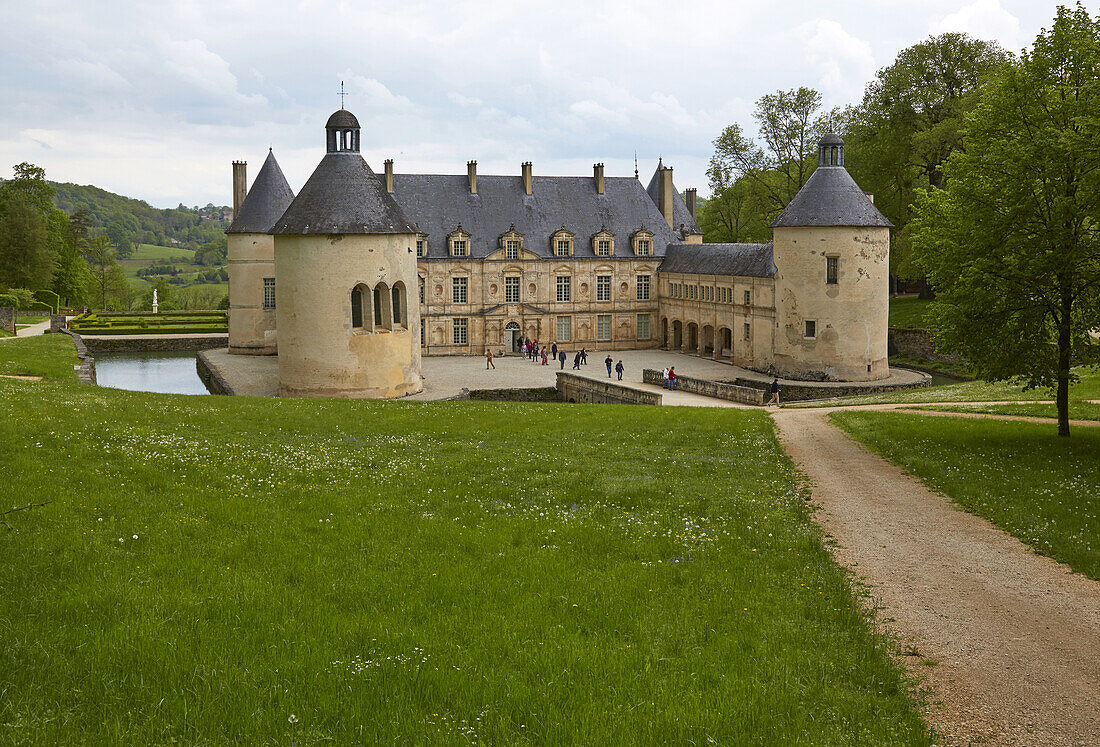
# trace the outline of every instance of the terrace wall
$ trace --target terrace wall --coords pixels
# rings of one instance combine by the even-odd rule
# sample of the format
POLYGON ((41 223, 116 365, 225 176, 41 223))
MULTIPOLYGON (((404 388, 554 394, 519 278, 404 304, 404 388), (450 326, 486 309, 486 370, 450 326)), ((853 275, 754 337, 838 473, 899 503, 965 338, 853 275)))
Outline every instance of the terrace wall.
MULTIPOLYGON (((677 375, 677 390, 755 406, 763 406, 765 393, 764 391, 745 386, 677 375)), ((664 382, 662 372, 646 368, 643 372, 643 379, 645 383, 663 386, 664 382)))
POLYGON ((557 376, 556 388, 565 402, 576 403, 661 405, 663 400, 662 395, 635 389, 622 385, 584 377, 558 371, 557 376))
POLYGON ((16 318, 16 309, 9 307, 0 307, 0 330, 7 332, 13 335, 17 332, 15 324, 16 318))

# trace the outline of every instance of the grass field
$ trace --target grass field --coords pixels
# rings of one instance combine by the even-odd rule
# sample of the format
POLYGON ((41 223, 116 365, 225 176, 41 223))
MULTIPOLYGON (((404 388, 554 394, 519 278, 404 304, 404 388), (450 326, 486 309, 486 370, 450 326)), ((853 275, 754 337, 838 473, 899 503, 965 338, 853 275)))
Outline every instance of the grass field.
POLYGON ((894 297, 889 300, 889 325, 893 327, 906 328, 925 328, 925 315, 932 301, 927 299, 922 299, 915 297, 894 297))
POLYGON ((982 516, 1023 541, 1038 552, 1061 561, 1092 578, 1100 579, 1100 428, 1077 428, 1069 439, 1057 437, 1052 427, 1043 424, 924 416, 912 414, 872 412, 836 412, 830 417, 862 442, 955 501, 967 510, 982 516))
POLYGON ((194 251, 179 246, 175 247, 146 244, 136 244, 129 260, 145 260, 147 264, 155 260, 168 261, 174 257, 184 257, 190 259, 194 257, 194 251))
MULTIPOLYGON (((1030 417, 1057 418, 1056 404, 1026 403, 1006 405, 978 405, 940 406, 921 407, 920 409, 929 409, 948 412, 972 412, 1030 417)), ((1100 403, 1084 402, 1071 403, 1070 413, 1071 419, 1096 421, 1100 419, 1100 403)))
MULTIPOLYGON (((137 274, 139 269, 150 266, 156 262, 168 262, 175 258, 184 257, 184 262, 172 262, 189 282, 193 282, 198 274, 212 268, 193 263, 194 251, 180 247, 170 247, 147 244, 136 244, 130 258, 118 261, 124 273, 131 283, 144 290, 152 286, 157 278, 152 278, 152 282, 145 278, 139 278, 137 274)), ((227 290, 228 285, 227 281, 201 283, 207 286, 227 290)))
POLYGON ((763 412, 615 406, 279 400, 157 395, 74 385, 70 342, 47 335, 32 348, 13 341, 0 346, 0 367, 58 377, 36 383, 0 379, 0 483, 8 487, 5 504, 48 504, 7 514, 0 525, 0 742, 22 744, 103 743, 398 744, 929 744, 904 682, 860 611, 846 576, 830 559, 804 504, 805 491, 763 412))

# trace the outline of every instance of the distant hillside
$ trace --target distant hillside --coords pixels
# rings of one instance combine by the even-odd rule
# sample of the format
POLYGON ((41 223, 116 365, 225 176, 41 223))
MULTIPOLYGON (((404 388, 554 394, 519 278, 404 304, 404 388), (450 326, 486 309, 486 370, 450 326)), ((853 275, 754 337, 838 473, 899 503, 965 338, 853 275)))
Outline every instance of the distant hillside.
POLYGON ((70 216, 83 208, 91 215, 92 228, 105 229, 113 222, 121 223, 134 244, 179 245, 193 249, 203 244, 221 239, 232 218, 231 207, 209 204, 204 207, 189 208, 181 204, 177 208, 165 209, 154 208, 143 201, 118 195, 93 186, 50 182, 56 190, 55 204, 70 216))

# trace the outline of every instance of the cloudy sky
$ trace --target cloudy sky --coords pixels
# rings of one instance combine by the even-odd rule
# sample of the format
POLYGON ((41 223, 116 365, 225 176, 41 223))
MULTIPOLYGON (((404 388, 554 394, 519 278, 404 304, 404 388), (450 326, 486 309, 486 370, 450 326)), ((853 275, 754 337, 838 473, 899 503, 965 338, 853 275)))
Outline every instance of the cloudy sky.
POLYGON ((857 102, 867 81, 901 49, 942 31, 964 31, 1018 51, 1054 16, 1055 0, 687 0, 632 0, 628 2, 487 0, 470 1, 184 0, 180 2, 0 0, 0 170, 25 160, 42 165, 52 180, 90 183, 161 207, 230 202, 230 160, 248 160, 251 180, 271 145, 295 191, 300 188, 323 153, 323 123, 338 104, 341 79, 349 92, 346 105, 363 124, 362 152, 374 169, 391 156, 399 172, 464 173, 466 160, 477 159, 480 173, 514 174, 525 159, 533 161, 536 174, 589 174, 594 161, 605 161, 609 175, 632 175, 635 150, 646 180, 660 155, 675 168, 676 185, 707 192, 704 173, 713 138, 730 122, 750 127, 753 103, 761 94, 802 85, 817 87, 829 106, 857 102))

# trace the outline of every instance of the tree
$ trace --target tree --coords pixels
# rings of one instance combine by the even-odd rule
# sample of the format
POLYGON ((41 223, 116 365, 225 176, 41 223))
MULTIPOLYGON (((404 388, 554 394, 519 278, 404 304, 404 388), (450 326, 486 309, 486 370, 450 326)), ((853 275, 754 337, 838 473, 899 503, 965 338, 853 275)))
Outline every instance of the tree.
POLYGON ((53 210, 50 214, 51 233, 59 237, 57 249, 55 256, 56 261, 50 289, 60 297, 68 307, 75 307, 83 304, 87 288, 91 279, 87 264, 76 245, 76 233, 65 214, 59 210, 53 210))
POLYGON ((73 213, 70 217, 70 227, 73 243, 78 252, 83 253, 87 247, 90 239, 90 234, 92 226, 92 219, 88 210, 83 208, 73 213))
POLYGON ((0 202, 5 201, 7 197, 15 193, 19 193, 25 195, 31 204, 37 207, 43 215, 53 208, 54 188, 46 181, 44 169, 24 161, 13 168, 15 178, 5 181, 0 187, 0 202))
POLYGON ((941 189, 944 185, 943 163, 962 145, 961 129, 964 118, 977 104, 977 95, 984 78, 1008 57, 995 43, 974 39, 962 33, 944 33, 902 50, 892 64, 882 69, 867 86, 860 106, 853 112, 847 135, 848 169, 859 184, 875 195, 876 205, 895 225, 891 257, 891 273, 912 279, 920 274, 911 262, 909 226, 918 189, 928 186, 941 189))
POLYGON ((115 249, 118 257, 124 259, 132 256, 133 248, 129 230, 123 221, 116 219, 110 222, 106 228, 106 234, 111 244, 115 249))
POLYGON ((92 285, 101 303, 101 308, 107 310, 107 299, 109 294, 114 294, 122 289, 122 285, 126 283, 126 279, 116 261, 116 252, 105 236, 98 236, 90 242, 87 254, 88 260, 91 267, 92 285))
POLYGON ((38 289, 47 287, 54 269, 54 259, 50 251, 49 234, 44 216, 32 198, 21 192, 15 192, 6 196, 3 215, 0 219, 0 286, 38 289))
POLYGON ((919 195, 913 247, 938 294, 930 312, 939 347, 966 355, 981 378, 989 380, 1020 380, 1028 387, 1052 388, 1056 392, 1059 436, 1069 436, 1068 396, 1072 359, 1095 360, 1088 334, 1100 322, 1100 24, 1080 4, 1072 11, 1060 6, 1051 29, 1041 31, 1031 50, 1016 61, 1005 62, 983 89, 980 102, 963 129, 962 144, 945 163, 946 188, 928 187, 919 195))

